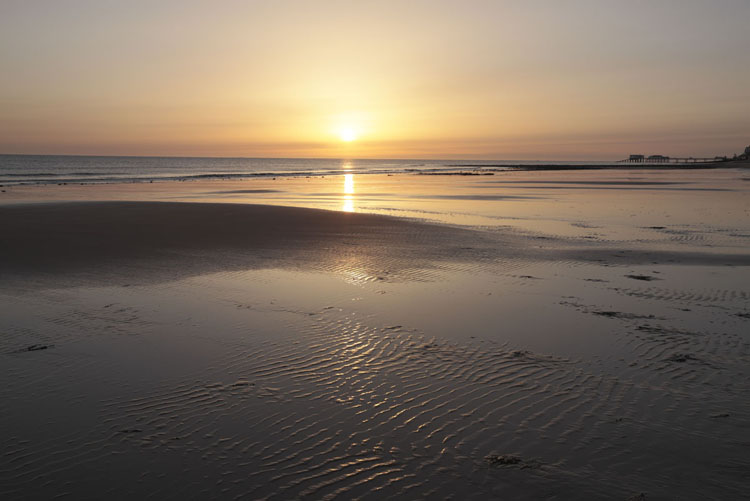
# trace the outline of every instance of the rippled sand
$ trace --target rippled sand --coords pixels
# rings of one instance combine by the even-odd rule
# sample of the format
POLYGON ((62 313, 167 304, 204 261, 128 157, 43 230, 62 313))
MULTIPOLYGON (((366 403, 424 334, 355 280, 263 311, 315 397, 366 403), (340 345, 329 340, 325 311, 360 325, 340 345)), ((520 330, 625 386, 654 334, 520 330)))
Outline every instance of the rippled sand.
MULTIPOLYGON (((749 489, 750 325, 748 182, 743 171, 679 174, 681 184, 665 184, 662 173, 591 173, 571 179, 555 173, 524 173, 525 177, 447 178, 416 176, 358 178, 352 210, 386 214, 402 213, 422 220, 323 211, 237 205, 167 203, 11 204, 0 208, 0 349, 3 362, 0 421, 5 437, 0 463, 0 493, 3 498, 95 497, 388 498, 626 499, 645 493, 645 499, 740 499, 749 489)), ((255 193, 273 183, 160 185, 145 200, 194 200, 248 202, 324 207, 346 201, 339 179, 295 181, 295 187, 255 193)), ((131 187, 37 188, 37 195, 74 200, 90 188, 106 199, 136 199, 131 187)), ((25 187, 11 202, 31 200, 35 189, 25 187)))

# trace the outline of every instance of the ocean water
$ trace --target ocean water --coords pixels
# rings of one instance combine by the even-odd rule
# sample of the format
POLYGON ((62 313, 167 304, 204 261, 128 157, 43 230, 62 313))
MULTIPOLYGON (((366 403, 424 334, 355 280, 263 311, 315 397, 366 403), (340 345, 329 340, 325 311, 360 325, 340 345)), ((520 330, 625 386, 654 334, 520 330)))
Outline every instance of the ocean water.
MULTIPOLYGON (((31 184, 140 182, 216 178, 220 179, 312 175, 333 175, 345 173, 368 174, 372 173, 437 172, 446 170, 469 169, 497 170, 522 169, 543 164, 556 164, 585 165, 585 162, 514 161, 418 160, 367 159, 363 160, 329 159, 239 158, 173 157, 56 156, 52 155, 0 155, 0 184, 7 185, 31 184)), ((599 165, 603 162, 588 162, 599 165)))

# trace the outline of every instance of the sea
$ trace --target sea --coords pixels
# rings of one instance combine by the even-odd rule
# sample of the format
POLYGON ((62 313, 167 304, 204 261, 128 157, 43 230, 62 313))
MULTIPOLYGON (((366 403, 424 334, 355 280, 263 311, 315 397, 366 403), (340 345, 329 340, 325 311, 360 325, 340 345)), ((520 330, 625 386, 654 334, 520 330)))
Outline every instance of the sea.
POLYGON ((603 165, 609 162, 485 160, 345 159, 263 158, 156 157, 120 156, 16 155, 0 155, 0 184, 5 186, 29 184, 151 182, 199 179, 239 179, 259 177, 306 176, 338 175, 347 173, 368 174, 423 173, 427 174, 461 170, 483 170, 490 171, 534 169, 544 165, 570 166, 603 165))

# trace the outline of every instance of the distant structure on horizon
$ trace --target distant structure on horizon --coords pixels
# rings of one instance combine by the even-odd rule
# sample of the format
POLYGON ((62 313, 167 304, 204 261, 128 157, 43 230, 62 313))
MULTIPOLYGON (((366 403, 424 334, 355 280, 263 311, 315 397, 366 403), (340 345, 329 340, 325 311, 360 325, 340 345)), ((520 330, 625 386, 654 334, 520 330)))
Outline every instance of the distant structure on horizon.
POLYGON ((739 155, 735 154, 731 159, 727 156, 719 156, 703 158, 687 157, 682 158, 676 157, 671 157, 663 155, 651 155, 647 156, 642 154, 632 154, 626 159, 618 161, 621 163, 637 163, 660 164, 668 163, 681 164, 704 163, 714 163, 730 161, 746 161, 750 160, 750 146, 747 146, 742 154, 739 155))
POLYGON ((629 157, 628 162, 637 163, 649 162, 650 163, 670 163, 670 157, 662 155, 651 155, 647 157, 641 154, 631 154, 629 157))

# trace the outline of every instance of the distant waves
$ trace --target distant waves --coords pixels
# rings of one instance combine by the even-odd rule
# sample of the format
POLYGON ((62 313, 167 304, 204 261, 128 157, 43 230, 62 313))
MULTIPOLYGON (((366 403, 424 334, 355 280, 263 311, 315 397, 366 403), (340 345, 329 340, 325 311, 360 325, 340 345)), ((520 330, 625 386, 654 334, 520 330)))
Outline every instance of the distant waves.
MULTIPOLYGON (((387 174, 410 173, 435 174, 458 173, 489 173, 500 171, 538 168, 543 162, 498 161, 488 165, 487 161, 463 161, 458 165, 455 160, 371 160, 238 158, 118 157, 31 155, 0 155, 0 185, 88 183, 132 183, 218 179, 236 179, 266 177, 286 177, 342 175, 346 173, 367 174, 387 174)), ((569 162, 557 162, 570 166, 575 165, 569 162)), ((577 167, 583 167, 585 163, 577 163, 577 167)))

